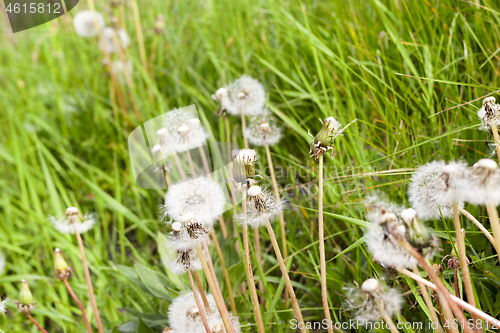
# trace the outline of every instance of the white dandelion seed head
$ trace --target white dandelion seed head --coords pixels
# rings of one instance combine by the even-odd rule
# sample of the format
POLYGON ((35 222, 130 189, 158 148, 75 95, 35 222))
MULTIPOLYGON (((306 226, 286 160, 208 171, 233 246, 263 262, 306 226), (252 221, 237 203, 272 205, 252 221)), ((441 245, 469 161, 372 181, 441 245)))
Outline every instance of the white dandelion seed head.
POLYGON ((497 164, 495 161, 488 159, 482 159, 473 165, 472 170, 469 174, 466 181, 462 187, 461 192, 461 197, 468 202, 475 205, 481 205, 492 204, 496 206, 500 205, 500 172, 497 164))
POLYGON ((173 273, 177 275, 182 275, 188 271, 186 270, 197 271, 202 269, 202 265, 199 257, 198 256, 197 251, 192 248, 181 250, 175 249, 175 244, 170 240, 165 243, 165 249, 167 254, 166 257, 167 258, 164 263, 169 269, 173 273))
POLYGON ((402 206, 386 200, 384 193, 377 193, 377 195, 368 196, 363 199, 363 202, 367 210, 366 216, 367 220, 373 223, 378 223, 381 216, 387 212, 391 212, 395 214, 400 214, 404 208, 402 206))
MULTIPOLYGON (((279 200, 267 190, 254 185, 249 188, 248 191, 246 221, 249 227, 256 229, 266 225, 267 221, 273 222, 279 216, 280 212, 283 212, 287 204, 286 199, 282 198, 279 200), (258 188, 252 193, 257 195, 251 196, 249 192, 254 188, 258 188), (256 193, 260 191, 260 193, 256 194, 256 193)), ((243 223, 243 215, 239 213, 236 217, 236 221, 243 223)))
POLYGON ((488 97, 483 100, 482 107, 478 110, 477 115, 481 121, 481 125, 480 129, 482 130, 489 131, 491 127, 491 122, 493 121, 497 127, 500 125, 500 105, 496 103, 496 99, 493 97, 488 97))
POLYGON ((1 251, 0 254, 0 276, 4 274, 6 265, 6 260, 5 256, 1 251))
POLYGON ((84 215, 82 215, 76 207, 69 207, 66 211, 65 216, 57 218, 53 216, 49 216, 48 220, 53 223, 55 229, 64 234, 74 234, 77 230, 79 234, 83 234, 92 228, 96 222, 95 216, 93 213, 84 215))
POLYGON ((96 21, 98 26, 101 31, 104 27, 105 23, 103 15, 101 13, 88 10, 78 12, 73 19, 73 25, 76 33, 80 36, 85 38, 89 38, 94 37, 98 35, 98 30, 96 26, 96 21), (95 21, 94 18, 94 13, 95 15, 95 21))
POLYGON ((196 112, 186 108, 179 109, 176 109, 165 114, 165 132, 161 141, 162 146, 164 145, 168 145, 168 150, 172 150, 177 152, 181 152, 202 146, 206 143, 208 133, 204 131, 200 121, 197 117, 196 112))
POLYGON ((213 99, 217 101, 221 102, 223 98, 226 99, 228 98, 228 90, 225 88, 220 88, 215 92, 216 93, 212 95, 212 99, 213 99))
MULTIPOLYGON (((377 262, 385 267, 393 267, 397 266, 407 268, 413 268, 413 266, 417 264, 417 260, 404 249, 390 232, 387 232, 384 227, 376 223, 372 223, 368 227, 365 232, 366 241, 365 242, 374 262, 377 262)), ((405 231, 404 227, 400 224, 392 227, 394 233, 400 234, 404 235, 405 231)))
POLYGON ((11 299, 7 297, 1 301, 0 304, 0 313, 5 313, 6 311, 6 305, 10 300, 11 299))
POLYGON ((282 132, 281 127, 277 125, 273 118, 267 117, 267 113, 262 116, 253 117, 249 122, 248 126, 245 131, 245 135, 248 139, 250 143, 257 146, 272 145, 277 144, 280 140, 282 136, 282 132))
POLYGON ((398 290, 394 288, 390 288, 374 279, 369 279, 363 284, 361 289, 354 286, 344 288, 346 291, 346 296, 345 307, 348 309, 355 309, 354 317, 365 322, 372 322, 380 320, 382 316, 377 303, 381 303, 388 315, 392 317, 396 313, 400 311, 403 303, 403 300, 398 290))
MULTIPOLYGON (((448 165, 443 161, 433 161, 423 165, 416 170, 411 179, 408 190, 408 195, 411 205, 417 213, 419 218, 423 220, 440 219, 441 215, 445 218, 453 217, 453 212, 451 204, 451 200, 456 198, 457 186, 461 183, 460 178, 460 174, 465 168, 464 164, 457 162, 452 162, 455 164, 460 164, 460 168, 456 165, 448 167, 448 171, 457 171, 447 174, 443 178, 443 168, 448 165)), ((463 208, 463 202, 459 202, 459 206, 463 208)))
POLYGON ((410 225, 410 224, 414 223, 413 222, 417 217, 417 213, 413 208, 409 208, 402 211, 400 215, 404 222, 410 225))
POLYGON ((258 158, 257 152, 253 149, 236 149, 232 151, 232 159, 245 164, 250 164, 255 163, 255 162, 258 158))
POLYGON ((99 43, 99 47, 102 51, 104 47, 104 49, 110 54, 118 52, 120 48, 124 49, 128 47, 131 41, 126 31, 122 29, 117 30, 111 27, 107 27, 102 30, 101 39, 99 43))
MULTIPOLYGON (((174 299, 170 306, 168 315, 170 326, 174 331, 179 332, 202 333, 206 333, 193 293, 189 292, 181 295, 174 299)), ((218 313, 215 301, 211 294, 206 294, 209 305, 209 309, 204 309, 205 314, 212 313, 218 313)), ((201 302, 201 297, 198 293, 198 297, 201 302)))
POLYGON ((214 96, 216 100, 220 101, 221 105, 230 115, 241 116, 242 113, 248 116, 254 116, 265 112, 264 106, 266 99, 265 91, 263 87, 259 82, 259 81, 248 76, 245 75, 240 78, 229 85, 223 90, 219 89, 214 96))
POLYGON ((224 193, 220 185, 216 182, 203 176, 201 176, 176 183, 170 187, 165 197, 165 202, 162 207, 163 217, 169 216, 175 219, 180 215, 191 214, 196 221, 202 224, 208 229, 212 227, 214 222, 224 211, 226 200, 224 193))

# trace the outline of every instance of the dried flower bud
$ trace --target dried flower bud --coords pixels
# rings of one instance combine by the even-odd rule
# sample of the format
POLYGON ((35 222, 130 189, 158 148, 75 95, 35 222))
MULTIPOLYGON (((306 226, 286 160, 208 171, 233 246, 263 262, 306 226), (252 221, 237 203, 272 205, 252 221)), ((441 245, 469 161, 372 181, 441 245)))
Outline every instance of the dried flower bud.
POLYGON ((333 143, 335 138, 340 135, 344 131, 341 128, 341 123, 332 117, 329 117, 323 121, 322 128, 314 138, 314 142, 310 145, 310 152, 315 159, 327 152, 329 150, 331 150, 331 157, 333 154, 333 143))
POLYGON ((23 279, 21 282, 19 298, 19 300, 14 300, 13 304, 17 305, 18 311, 22 313, 29 314, 33 309, 37 307, 37 303, 33 301, 33 297, 31 292, 27 281, 23 279))
POLYGON ((165 20, 164 16, 160 14, 155 21, 153 28, 153 32, 157 35, 161 35, 163 33, 165 26, 165 20))

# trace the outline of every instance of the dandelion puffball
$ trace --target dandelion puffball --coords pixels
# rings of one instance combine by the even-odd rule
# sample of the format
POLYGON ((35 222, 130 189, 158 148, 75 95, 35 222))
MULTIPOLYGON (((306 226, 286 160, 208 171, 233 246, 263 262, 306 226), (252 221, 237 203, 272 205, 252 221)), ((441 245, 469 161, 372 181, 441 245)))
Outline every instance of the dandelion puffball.
POLYGON ((82 215, 76 207, 68 207, 63 217, 57 218, 53 216, 49 216, 49 221, 53 223, 55 229, 64 234, 73 234, 77 232, 81 234, 86 232, 92 228, 96 221, 96 220, 93 214, 82 215))
MULTIPOLYGON (((410 182, 408 190, 408 195, 411 205, 418 215, 420 219, 425 220, 438 219, 442 216, 448 218, 453 216, 453 212, 451 204, 454 200, 458 200, 458 195, 463 184, 463 175, 465 171, 465 164, 458 162, 453 162, 447 165, 444 161, 432 161, 418 168, 413 175, 410 182)), ((463 202, 458 202, 459 207, 463 207, 463 202)))
POLYGON ((254 116, 265 112, 264 106, 266 99, 265 90, 258 80, 252 78, 249 76, 245 75, 243 76, 226 87, 218 89, 216 93, 211 97, 218 101, 219 101, 223 109, 225 109, 230 115, 240 116, 243 114, 250 116, 254 116))
POLYGON ((469 174, 467 183, 462 187, 461 194, 464 200, 476 205, 483 205, 492 204, 496 206, 500 205, 500 172, 496 162, 490 159, 482 159, 473 165, 472 170, 469 174))
POLYGON ((163 216, 169 215, 171 218, 178 219, 181 215, 190 214, 196 221, 202 223, 208 230, 213 224, 213 223, 224 211, 226 200, 224 193, 220 185, 216 182, 203 176, 176 183, 170 187, 165 197, 165 202, 162 208, 163 216))
POLYGON ((387 287, 375 279, 367 279, 362 285, 361 289, 354 287, 346 288, 346 307, 353 309, 357 309, 355 313, 355 319, 367 322, 379 321, 382 316, 378 304, 381 304, 384 309, 390 317, 401 310, 403 301, 401 295, 396 289, 387 287))
MULTIPOLYGON (((286 199, 282 198, 279 200, 266 189, 264 190, 259 186, 253 185, 247 191, 248 196, 247 201, 246 223, 252 228, 258 228, 266 225, 267 221, 272 221, 276 219, 280 212, 284 210, 286 203, 286 199)), ((243 221, 243 215, 241 214, 235 218, 242 223, 243 221)))
POLYGON ((208 135, 204 130, 195 112, 190 109, 182 108, 165 113, 164 127, 161 133, 157 132, 157 135, 161 141, 162 146, 168 145, 168 149, 165 148, 164 151, 172 150, 177 152, 181 152, 202 146, 206 143, 208 135))
POLYGON ((255 117, 249 121, 247 127, 245 131, 245 135, 250 143, 257 146, 272 145, 277 144, 280 140, 282 136, 281 126, 276 125, 274 121, 265 117, 255 117))
POLYGON ((94 37, 98 35, 98 30, 97 25, 101 30, 105 24, 103 15, 101 13, 88 10, 84 10, 79 12, 74 16, 73 21, 74 28, 76 33, 80 36, 85 38, 89 38, 94 37))
MULTIPOLYGON (((193 293, 189 292, 179 296, 173 300, 170 306, 168 315, 169 319, 170 327, 176 332, 202 333, 206 333, 193 293)), ((210 328, 213 333, 225 333, 225 329, 220 330, 221 328, 222 319, 217 309, 215 301, 211 294, 206 294, 207 297, 209 308, 204 311, 210 328)), ((239 321, 237 317, 231 316, 231 319, 237 333, 241 332, 239 321)))
POLYGON ((119 48, 123 48, 123 49, 127 48, 131 41, 126 31, 122 29, 116 30, 111 27, 105 27, 102 32, 102 38, 99 44, 100 49, 103 50, 103 47, 109 54, 118 52, 119 48))

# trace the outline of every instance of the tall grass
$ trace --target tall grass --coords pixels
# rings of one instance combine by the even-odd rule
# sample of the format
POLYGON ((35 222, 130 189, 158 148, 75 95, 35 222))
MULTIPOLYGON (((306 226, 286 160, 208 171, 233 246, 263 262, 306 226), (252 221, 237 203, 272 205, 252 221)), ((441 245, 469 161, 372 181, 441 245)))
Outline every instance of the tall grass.
MULTIPOLYGON (((134 87, 125 88, 137 107, 135 114, 129 104, 125 111, 109 100, 109 79, 101 63, 102 57, 95 41, 81 39, 74 33, 69 19, 63 18, 26 32, 2 35, 0 53, 0 182, 2 189, 0 196, 0 250, 8 255, 7 274, 0 277, 0 294, 15 295, 20 278, 28 279, 39 306, 32 314, 50 332, 83 332, 84 325, 74 319, 79 312, 62 286, 53 279, 51 252, 58 246, 77 270, 71 286, 90 310, 77 244, 71 237, 59 235, 45 218, 77 204, 85 211, 95 211, 101 223, 84 238, 97 299, 106 329, 116 328, 131 320, 158 330, 168 324, 164 315, 172 297, 189 284, 186 279, 166 278, 157 246, 157 233, 166 231, 157 214, 162 192, 136 187, 128 158, 127 136, 143 122, 177 107, 195 103, 213 140, 225 141, 224 125, 214 114, 218 105, 209 97, 217 88, 245 73, 259 79, 269 92, 269 108, 286 127, 283 143, 271 148, 279 185, 289 187, 282 193, 292 204, 285 214, 290 271, 305 321, 321 321, 322 315, 317 228, 317 199, 317 165, 308 157, 310 138, 306 131, 320 128, 319 119, 332 115, 344 124, 357 120, 336 143, 334 158, 325 157, 325 228, 328 294, 334 321, 346 320, 350 314, 339 312, 343 302, 342 288, 347 281, 360 283, 370 276, 386 276, 381 267, 373 263, 362 242, 363 210, 359 200, 376 190, 384 192, 392 199, 406 204, 405 187, 414 167, 436 158, 475 161, 490 154, 485 133, 480 133, 475 113, 481 102, 466 103, 497 91, 499 73, 500 5, 494 1, 314 1, 159 1, 138 5, 150 73, 143 69, 131 2, 126 1, 124 23, 131 37, 134 87), (165 33, 157 37, 151 29, 158 14, 165 15, 165 33), (157 290, 144 284, 144 275, 155 276, 164 287, 157 290)), ((481 308, 497 318, 500 311, 498 299, 500 272, 490 244, 469 221, 462 220, 467 231, 466 250, 472 262, 471 276, 481 308)), ((290 332, 288 321, 293 318, 292 310, 279 300, 284 283, 265 234, 261 233, 264 263, 262 269, 266 301, 263 316, 270 332, 290 332)), ((399 321, 424 321, 427 316, 414 282, 402 279, 393 281, 420 300, 413 310, 414 296, 408 292, 399 321)), ((219 235, 235 291, 244 279, 243 266, 230 239, 224 241, 219 235)), ((244 332, 254 331, 252 303, 248 294, 237 294, 236 301, 244 332)), ((8 316, 0 316, 0 332, 26 332, 28 323, 10 306, 8 316)), ((436 262, 451 252, 450 235, 454 221, 431 225, 442 239, 443 250, 436 262)), ((262 158, 257 173, 269 176, 262 158)), ((484 223, 486 212, 471 210, 484 223)), ((238 132, 239 120, 233 118, 230 125, 238 132)), ((82 2, 69 15, 87 7, 82 2)), ((453 271, 445 271, 445 277, 452 279, 453 271)))

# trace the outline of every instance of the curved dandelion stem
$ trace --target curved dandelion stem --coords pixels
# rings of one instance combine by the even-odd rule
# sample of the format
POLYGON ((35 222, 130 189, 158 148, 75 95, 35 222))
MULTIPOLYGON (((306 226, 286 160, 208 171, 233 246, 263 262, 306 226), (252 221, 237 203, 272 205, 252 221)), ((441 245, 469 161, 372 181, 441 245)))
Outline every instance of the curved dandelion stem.
POLYGON ((207 321, 204 309, 199 299, 197 290, 196 289, 193 279, 193 277, 190 270, 187 270, 187 274, 189 279, 191 288, 193 293, 196 304, 200 312, 200 315, 202 319, 203 324, 207 333, 211 333, 211 330, 207 321))
MULTIPOLYGON (((326 269, 325 249, 324 242, 324 234, 323 211, 323 161, 324 157, 322 153, 319 158, 318 174, 319 182, 318 207, 318 222, 319 244, 320 259, 321 273, 320 271, 321 279, 321 291, 323 307, 325 318, 330 324, 331 318, 328 302, 327 290, 326 269)), ((328 333, 333 333, 332 325, 328 325, 328 333)))
POLYGON ((29 312, 27 312, 26 315, 31 322, 42 332, 45 333, 49 333, 33 318, 29 312))
POLYGON ((95 297, 91 279, 87 261, 83 244, 82 239, 78 231, 79 230, 75 230, 75 235, 77 239, 78 244, 82 258, 82 264, 89 295, 89 296, 94 313, 99 333, 105 333, 103 328, 99 311, 97 305, 95 297))
MULTIPOLYGON (((452 299, 447 289, 441 280, 436 274, 433 269, 421 254, 405 239, 398 237, 397 239, 400 244, 415 258, 424 269, 428 275, 434 282, 437 288, 437 291, 442 298, 443 309, 447 318, 451 321, 453 318, 449 310, 450 307, 451 309, 460 323, 466 323, 467 321, 462 311, 452 299)), ((467 325, 464 326, 464 331, 468 333, 473 333, 474 331, 467 325)), ((450 329, 455 332, 459 332, 453 328, 453 325, 450 325, 450 329)))
POLYGON ((386 323, 389 327, 391 332, 394 333, 399 333, 399 331, 396 327, 390 316, 385 309, 383 304, 379 299, 378 301, 377 299, 376 304, 382 317, 386 323))
POLYGON ((64 279, 63 282, 71 297, 74 299, 78 306, 81 312, 88 332, 91 333, 93 332, 92 329, 91 325, 85 312, 85 307, 84 309, 83 305, 71 287, 67 279, 64 279))
MULTIPOLYGON (((461 299, 455 296, 448 293, 452 301, 467 311, 472 314, 472 313, 476 315, 480 318, 491 324, 491 325, 500 329, 500 322, 496 319, 487 314, 480 310, 475 307, 473 307, 469 304, 461 299)), ((419 275, 415 274, 408 270, 404 268, 400 267, 394 267, 397 271, 415 280, 415 281, 419 281, 431 289, 437 292, 439 288, 435 284, 423 278, 419 275)))
MULTIPOLYGON (((267 143, 265 146, 266 155, 271 177, 273 189, 274 194, 278 203, 280 200, 280 194, 276 178, 275 176, 273 163, 270 151, 269 145, 267 143)), ((281 241, 282 241, 283 257, 286 258, 287 256, 287 247, 284 215, 281 209, 279 212, 280 231, 281 241)), ((288 307, 288 291, 289 290, 285 289, 285 307, 288 307)))
POLYGON ((246 191, 243 191, 242 198, 242 220, 243 238, 244 252, 245 264, 247 275, 248 282, 252 300, 253 304, 256 321, 259 333, 265 333, 258 297, 255 285, 255 281, 253 275, 252 265, 250 260, 249 245, 248 226, 246 216, 246 191))
MULTIPOLYGON (((432 320, 435 326, 436 325, 437 325, 436 332, 441 333, 442 333, 442 329, 441 327, 435 310, 431 299, 426 287, 421 281, 417 281, 419 287, 421 291, 423 297, 426 304, 432 320)), ((418 275, 420 275, 420 273, 416 264, 413 268, 413 272, 418 275)))
POLYGON ((207 297, 200 278, 196 271, 192 271, 195 281, 203 301, 205 308, 209 310, 210 309, 207 297))
POLYGON ((295 315, 298 321, 301 332, 307 333, 306 326, 304 322, 297 298, 290 280, 288 271, 285 263, 282 256, 275 234, 273 230, 270 221, 266 216, 266 225, 276 257, 278 261, 280 268, 282 274, 285 281, 286 288, 290 296, 295 315), (302 323, 302 325, 299 324, 302 323))
POLYGON ((464 209, 460 207, 458 207, 458 211, 463 215, 467 217, 470 221, 480 229, 493 246, 494 246, 497 253, 500 253, 500 239, 497 241, 491 234, 474 216, 464 209))
MULTIPOLYGON (((462 270, 463 280, 466 292, 468 303, 472 306, 476 306, 469 269, 467 255, 466 257, 465 241, 461 226, 460 219, 458 212, 458 205, 455 201, 452 205, 457 244, 458 249, 461 268, 462 270)), ((474 321, 479 319, 473 315, 474 321)))
POLYGON ((225 306, 224 301, 219 295, 215 286, 214 280, 211 273, 210 269, 205 258, 205 254, 204 254, 202 249, 199 245, 195 247, 201 262, 203 269, 204 273, 217 306, 219 312, 223 321, 224 326, 227 332, 231 332, 236 333, 234 328, 227 312, 227 308, 225 311, 225 306))

